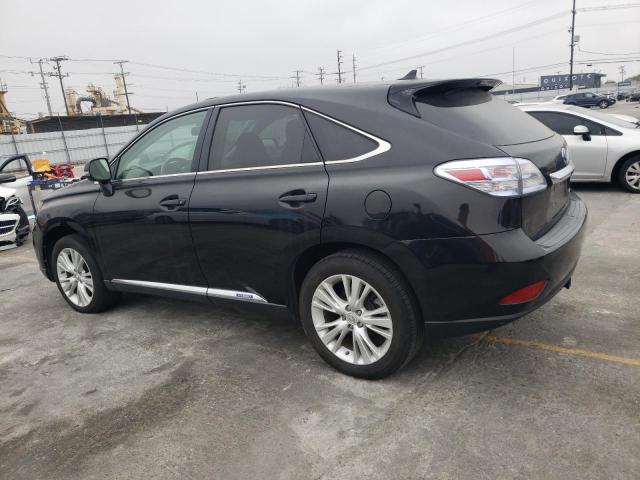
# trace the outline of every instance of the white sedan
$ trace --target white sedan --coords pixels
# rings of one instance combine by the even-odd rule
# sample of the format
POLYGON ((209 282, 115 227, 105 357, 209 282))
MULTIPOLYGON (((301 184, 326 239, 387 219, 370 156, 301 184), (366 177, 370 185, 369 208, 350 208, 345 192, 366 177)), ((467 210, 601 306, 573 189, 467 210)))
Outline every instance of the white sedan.
POLYGON ((521 105, 518 107, 523 110, 566 139, 568 150, 568 158, 576 165, 571 181, 606 182, 615 182, 629 192, 640 193, 640 125, 629 122, 604 113, 573 106, 558 104, 521 105))

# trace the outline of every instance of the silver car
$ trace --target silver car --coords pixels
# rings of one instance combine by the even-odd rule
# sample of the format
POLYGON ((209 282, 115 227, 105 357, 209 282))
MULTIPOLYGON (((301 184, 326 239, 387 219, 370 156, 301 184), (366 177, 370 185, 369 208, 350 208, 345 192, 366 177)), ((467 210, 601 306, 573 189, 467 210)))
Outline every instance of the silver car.
POLYGON ((573 106, 558 104, 521 105, 519 108, 530 114, 549 128, 564 137, 567 143, 569 159, 575 164, 575 171, 571 179, 574 183, 580 181, 597 182, 616 182, 627 191, 640 194, 640 124, 626 121, 608 114, 573 106))

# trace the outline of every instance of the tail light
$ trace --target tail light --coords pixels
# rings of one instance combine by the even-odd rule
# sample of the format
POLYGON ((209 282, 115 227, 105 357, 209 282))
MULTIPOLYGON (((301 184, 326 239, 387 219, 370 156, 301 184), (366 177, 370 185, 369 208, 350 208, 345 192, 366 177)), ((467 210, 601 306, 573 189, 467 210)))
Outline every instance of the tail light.
POLYGON ((470 187, 494 196, 507 197, 522 196, 545 189, 547 185, 545 178, 537 167, 529 160, 520 158, 502 157, 490 158, 450 161, 437 166, 434 173, 441 177, 470 187))

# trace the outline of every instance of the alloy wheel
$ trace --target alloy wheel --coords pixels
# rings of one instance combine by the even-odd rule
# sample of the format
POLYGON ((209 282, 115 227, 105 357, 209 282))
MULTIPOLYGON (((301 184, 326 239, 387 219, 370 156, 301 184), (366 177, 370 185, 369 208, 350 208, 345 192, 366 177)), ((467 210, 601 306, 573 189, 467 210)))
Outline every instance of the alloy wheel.
POLYGON ((635 190, 640 190, 640 161, 637 161, 631 164, 630 164, 625 173, 625 179, 628 185, 635 190))
POLYGON ((342 360, 356 365, 367 365, 377 362, 388 352, 393 336, 393 326, 390 312, 383 298, 369 283, 358 277, 351 275, 342 274, 328 277, 318 285, 313 295, 311 310, 313 323, 319 337, 329 351, 342 360))
POLYGON ((56 267, 58 280, 63 291, 67 298, 75 305, 81 307, 85 307, 92 301, 94 290, 93 278, 86 261, 78 251, 72 248, 63 248, 57 256, 56 267))

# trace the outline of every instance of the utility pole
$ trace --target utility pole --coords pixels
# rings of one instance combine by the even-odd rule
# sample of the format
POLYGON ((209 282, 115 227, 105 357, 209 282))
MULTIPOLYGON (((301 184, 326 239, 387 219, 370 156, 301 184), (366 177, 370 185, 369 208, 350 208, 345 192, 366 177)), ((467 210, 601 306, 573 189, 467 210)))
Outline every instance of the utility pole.
POLYGON ((244 93, 246 89, 246 85, 243 84, 241 78, 238 82, 238 90, 240 94, 242 94, 244 93))
POLYGON ((424 66, 419 66, 418 68, 420 72, 420 77, 422 80, 423 76, 423 70, 424 66))
POLYGON ((319 73, 315 75, 318 76, 321 84, 322 86, 325 74, 325 69, 322 67, 318 67, 318 69, 319 73))
POLYGON ((571 92, 573 85, 573 64, 574 60, 575 32, 575 26, 576 4, 576 0, 573 0, 572 13, 572 22, 570 32, 571 36, 570 51, 570 65, 569 84, 569 88, 571 92))
POLYGON ((624 65, 623 65, 619 67, 620 75, 621 76, 620 79, 621 82, 624 82, 625 69, 626 70, 624 65))
POLYGON ((128 114, 131 115, 131 110, 128 91, 125 77, 130 73, 124 73, 123 64, 128 62, 124 60, 120 60, 122 61, 116 61, 112 63, 117 64, 120 66, 121 75, 123 82, 124 90, 127 104, 128 114))
POLYGON ((337 56, 338 70, 337 75, 338 73, 338 83, 341 84, 342 82, 342 74, 341 70, 342 60, 342 54, 341 50, 337 50, 337 56))
MULTIPOLYGON (((37 62, 29 61, 32 63, 38 63, 39 67, 39 72, 41 80, 40 86, 44 91, 45 98, 47 106, 48 113, 50 117, 53 116, 52 111, 48 89, 48 86, 45 79, 45 75, 43 71, 42 63, 47 61, 43 59, 39 59, 37 62)), ((33 77, 34 72, 30 72, 33 77)))
POLYGON ((300 73, 302 73, 302 70, 295 70, 295 77, 291 77, 291 78, 295 78, 296 82, 296 87, 300 87, 301 82, 300 81, 300 73))
POLYGON ((512 94, 515 95, 515 47, 513 47, 512 52, 512 94))
POLYGON ((356 83, 356 58, 354 53, 352 56, 352 60, 353 78, 353 82, 356 83))
POLYGON ((64 90, 63 79, 64 77, 68 77, 68 74, 62 74, 60 62, 68 60, 68 57, 64 56, 59 56, 48 59, 51 61, 56 63, 54 67, 55 72, 48 73, 49 76, 55 77, 59 77, 60 86, 67 116, 71 115, 70 114, 69 107, 67 103, 66 95, 64 90))

